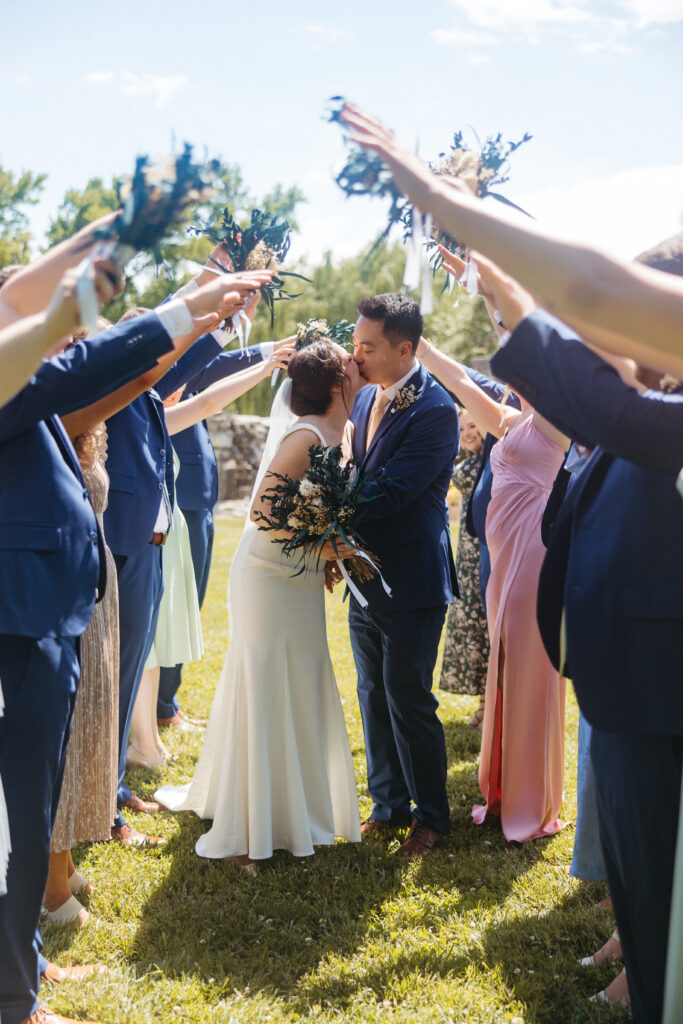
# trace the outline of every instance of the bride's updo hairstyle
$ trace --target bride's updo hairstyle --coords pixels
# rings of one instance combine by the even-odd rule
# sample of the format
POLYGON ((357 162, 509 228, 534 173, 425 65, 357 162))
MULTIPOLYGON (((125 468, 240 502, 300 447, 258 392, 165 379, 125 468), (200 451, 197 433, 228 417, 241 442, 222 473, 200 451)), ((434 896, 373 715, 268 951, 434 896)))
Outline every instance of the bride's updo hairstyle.
POLYGON ((292 412, 298 416, 325 414, 330 406, 332 399, 332 389, 336 386, 342 385, 345 379, 343 359, 336 345, 330 339, 319 339, 293 354, 288 362, 288 375, 292 382, 291 404, 292 412))

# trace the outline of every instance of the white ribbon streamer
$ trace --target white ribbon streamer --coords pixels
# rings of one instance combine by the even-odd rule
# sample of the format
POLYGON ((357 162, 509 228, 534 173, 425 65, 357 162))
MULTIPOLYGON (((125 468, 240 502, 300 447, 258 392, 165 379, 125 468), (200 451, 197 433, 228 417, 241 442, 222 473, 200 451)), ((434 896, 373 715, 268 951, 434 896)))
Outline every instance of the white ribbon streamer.
MULTIPOLYGON (((342 560, 338 558, 336 563, 347 586, 354 597, 363 608, 368 607, 368 601, 362 594, 350 576, 342 560)), ((391 598, 392 594, 391 588, 387 584, 377 566, 370 557, 363 552, 359 551, 355 557, 361 558, 369 563, 378 574, 385 593, 391 598)))
POLYGON ((111 242, 105 242, 96 246, 89 256, 83 259, 77 269, 76 296, 79 308, 79 316, 81 324, 87 331, 89 335, 97 334, 97 321, 99 313, 99 304, 95 289, 95 278, 94 263, 97 258, 111 258, 122 271, 126 264, 135 254, 135 249, 128 245, 111 242))
POLYGON ((420 305, 420 310, 423 316, 431 314, 434 308, 433 302, 432 281, 432 274, 426 246, 423 241, 432 237, 433 221, 432 215, 428 213, 424 219, 424 238, 421 245, 422 265, 422 287, 420 305))

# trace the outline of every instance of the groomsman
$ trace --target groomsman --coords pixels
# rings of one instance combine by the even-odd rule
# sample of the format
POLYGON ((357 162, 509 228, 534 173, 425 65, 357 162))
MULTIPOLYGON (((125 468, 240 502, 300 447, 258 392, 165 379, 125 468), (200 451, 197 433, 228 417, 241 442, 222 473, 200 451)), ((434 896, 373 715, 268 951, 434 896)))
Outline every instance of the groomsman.
MULTIPOLYGON (((6 796, 12 845, 5 896, 0 899, 0 1014, 3 1024, 37 1023, 48 1018, 37 998, 41 970, 45 969, 37 927, 48 867, 50 831, 57 806, 74 702, 80 677, 79 640, 88 625, 96 598, 104 593, 106 578, 103 544, 75 452, 58 417, 96 401, 155 366, 158 359, 176 348, 163 317, 152 314, 135 323, 115 327, 47 362, 17 396, 0 409, 0 544, 3 570, 0 591, 0 668, 6 712, 0 720, 0 769, 6 796)), ((71 333, 77 325, 75 278, 69 279, 71 316, 64 333, 71 333)), ((113 293, 103 272, 97 270, 98 295, 107 302, 113 293)), ((65 1019, 51 1014, 49 1020, 57 1024, 65 1019)))
POLYGON ((438 703, 432 692, 432 675, 447 606, 458 591, 450 540, 446 496, 459 443, 459 422, 452 398, 420 364, 415 355, 423 327, 418 304, 402 294, 368 296, 361 301, 354 336, 354 357, 368 385, 359 391, 352 410, 353 453, 363 472, 385 471, 382 479, 370 485, 362 540, 377 558, 393 594, 388 598, 376 577, 357 586, 367 601, 367 608, 351 595, 349 614, 351 643, 358 676, 358 694, 365 737, 369 791, 374 804, 370 815, 360 826, 363 835, 411 825, 411 831, 396 853, 407 858, 428 855, 450 828, 446 783, 446 754, 443 728, 437 714, 438 703))
POLYGON ((585 347, 570 328, 534 307, 533 299, 502 275, 495 279, 497 306, 514 332, 491 366, 561 431, 595 451, 559 510, 550 538, 539 589, 539 627, 552 661, 573 679, 581 709, 592 728, 591 755, 595 774, 601 841, 623 951, 635 1024, 661 1021, 669 917, 683 764, 683 716, 681 654, 683 615, 683 514, 675 483, 683 460, 683 384, 676 393, 648 392, 642 395, 624 383, 612 367, 585 347))

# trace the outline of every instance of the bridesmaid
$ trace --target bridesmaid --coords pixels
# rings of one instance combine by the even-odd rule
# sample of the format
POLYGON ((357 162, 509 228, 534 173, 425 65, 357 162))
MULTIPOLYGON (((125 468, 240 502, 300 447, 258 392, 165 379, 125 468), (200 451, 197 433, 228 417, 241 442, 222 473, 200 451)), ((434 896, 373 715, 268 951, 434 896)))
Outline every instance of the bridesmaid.
MULTIPOLYGON (((76 897, 80 891, 90 892, 90 886, 74 867, 70 850, 79 842, 109 840, 116 807, 118 745, 115 724, 118 720, 118 651, 119 647, 118 602, 115 566, 111 552, 106 546, 107 585, 103 599, 96 604, 91 621, 81 641, 81 680, 76 701, 59 803, 52 834, 50 864, 44 899, 44 917, 48 922, 61 924, 76 920, 84 925, 90 916, 76 897)), ((90 498, 101 529, 103 513, 106 507, 109 481, 104 465, 106 460, 106 429, 103 423, 94 429, 75 437, 74 442, 90 498)))
POLYGON ((488 666, 479 777, 485 804, 473 806, 472 819, 480 825, 489 814, 500 815, 503 832, 507 840, 521 842, 555 833, 563 827, 558 815, 563 797, 564 683, 550 663, 542 643, 536 619, 537 580, 545 553, 540 530, 542 514, 569 441, 524 402, 520 411, 498 405, 472 382, 463 368, 423 339, 417 353, 422 362, 465 406, 482 433, 489 432, 501 439, 492 451, 493 487, 485 528, 491 556, 491 574, 486 595, 491 651, 488 666))
POLYGON ((459 415, 461 434, 461 447, 466 456, 456 465, 453 477, 454 486, 462 493, 456 566, 461 597, 450 605, 447 619, 440 688, 449 692, 479 695, 479 706, 468 724, 470 728, 480 728, 484 717, 486 675, 489 652, 489 642, 486 615, 481 598, 479 576, 479 541, 468 533, 465 523, 468 499, 478 474, 482 455, 482 437, 473 419, 465 409, 459 415))

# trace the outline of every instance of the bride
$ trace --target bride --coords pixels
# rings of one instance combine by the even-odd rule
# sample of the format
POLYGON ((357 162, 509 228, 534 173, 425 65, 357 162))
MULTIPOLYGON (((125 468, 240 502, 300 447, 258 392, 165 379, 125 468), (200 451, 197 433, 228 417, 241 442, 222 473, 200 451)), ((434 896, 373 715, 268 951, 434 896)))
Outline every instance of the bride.
MULTIPOLYGON (((287 378, 273 402, 269 435, 252 496, 250 515, 233 560, 228 588, 231 639, 212 705, 204 746, 191 785, 160 787, 154 798, 171 810, 194 810, 200 817, 213 819, 212 828, 196 842, 197 855, 210 858, 229 858, 250 870, 253 862, 271 857, 275 849, 284 849, 299 857, 313 855, 315 846, 333 844, 336 836, 360 842, 357 794, 348 737, 327 644, 324 600, 325 560, 336 557, 329 541, 317 555, 306 555, 306 570, 297 576, 298 562, 283 555, 273 533, 259 530, 254 520, 257 509, 268 512, 269 471, 300 479, 308 467, 310 445, 339 445, 352 402, 363 381, 351 354, 324 338, 291 355, 287 378)), ((352 551, 338 544, 342 558, 352 551)))

